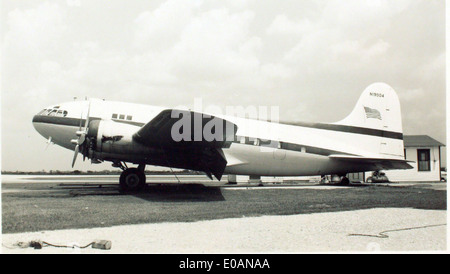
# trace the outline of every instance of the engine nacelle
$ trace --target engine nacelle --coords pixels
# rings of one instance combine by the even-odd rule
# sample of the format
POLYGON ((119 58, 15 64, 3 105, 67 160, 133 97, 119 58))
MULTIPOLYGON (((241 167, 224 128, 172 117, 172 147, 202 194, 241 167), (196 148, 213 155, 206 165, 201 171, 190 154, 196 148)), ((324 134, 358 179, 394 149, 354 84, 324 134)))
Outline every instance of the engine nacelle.
POLYGON ((140 127, 124 123, 112 121, 113 120, 94 120, 89 123, 89 130, 87 135, 90 139, 91 143, 89 148, 90 152, 90 158, 94 158, 102 160, 110 160, 115 158, 122 159, 132 158, 137 160, 144 159, 146 154, 147 156, 156 150, 135 142, 132 137, 134 133, 138 131, 140 127))

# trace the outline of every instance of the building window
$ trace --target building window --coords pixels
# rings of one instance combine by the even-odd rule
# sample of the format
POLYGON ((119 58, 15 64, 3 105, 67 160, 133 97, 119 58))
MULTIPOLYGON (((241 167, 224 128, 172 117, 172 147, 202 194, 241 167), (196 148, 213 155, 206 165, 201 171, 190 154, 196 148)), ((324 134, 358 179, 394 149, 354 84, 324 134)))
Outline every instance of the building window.
POLYGON ((118 115, 119 114, 112 114, 112 119, 117 119, 118 115))
POLYGON ((428 149, 419 149, 417 150, 418 156, 418 171, 430 171, 430 150, 428 149))
POLYGON ((128 120, 132 120, 132 116, 131 115, 127 115, 126 118, 128 120))
POLYGON ((120 114, 119 117, 119 119, 123 119, 121 120, 125 119, 125 115, 124 114, 120 114))

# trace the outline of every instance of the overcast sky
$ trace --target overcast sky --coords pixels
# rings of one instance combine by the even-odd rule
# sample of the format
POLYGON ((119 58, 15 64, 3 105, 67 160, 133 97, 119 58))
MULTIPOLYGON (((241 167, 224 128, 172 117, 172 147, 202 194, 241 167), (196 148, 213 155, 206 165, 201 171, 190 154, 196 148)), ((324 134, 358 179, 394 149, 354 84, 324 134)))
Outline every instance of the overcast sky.
MULTIPOLYGON (((404 134, 427 134, 441 142, 446 143, 445 114, 445 1, 362 0, 266 1, 259 0, 237 1, 193 1, 179 0, 157 1, 98 1, 92 0, 34 1, 1 1, 2 62, 1 81, 1 134, 2 170, 70 170, 73 152, 54 145, 45 150, 46 140, 35 131, 31 122, 33 115, 48 105, 71 100, 75 97, 92 97, 165 106, 194 105, 194 98, 202 98, 204 105, 213 104, 220 106, 280 106, 280 120, 297 121, 336 122, 349 114, 363 90, 373 82, 386 82, 396 90, 401 100, 404 134)), ((110 163, 97 166, 84 163, 79 156, 75 169, 110 169, 110 163)))

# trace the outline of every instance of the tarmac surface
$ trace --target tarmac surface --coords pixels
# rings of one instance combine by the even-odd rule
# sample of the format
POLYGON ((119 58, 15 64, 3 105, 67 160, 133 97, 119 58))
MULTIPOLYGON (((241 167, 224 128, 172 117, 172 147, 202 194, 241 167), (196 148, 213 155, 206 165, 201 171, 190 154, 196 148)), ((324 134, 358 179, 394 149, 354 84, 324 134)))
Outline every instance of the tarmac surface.
POLYGON ((122 195, 118 191, 117 176, 24 176, 2 175, 2 253, 271 253, 336 252, 398 252, 447 251, 446 183, 400 183, 369 185, 334 186, 308 182, 266 184, 262 186, 250 185, 228 185, 199 176, 148 176, 149 187, 142 193, 122 195), (21 248, 19 244, 37 240, 64 246, 84 246, 95 240, 108 240, 112 242, 111 250, 48 247, 41 249, 21 248))

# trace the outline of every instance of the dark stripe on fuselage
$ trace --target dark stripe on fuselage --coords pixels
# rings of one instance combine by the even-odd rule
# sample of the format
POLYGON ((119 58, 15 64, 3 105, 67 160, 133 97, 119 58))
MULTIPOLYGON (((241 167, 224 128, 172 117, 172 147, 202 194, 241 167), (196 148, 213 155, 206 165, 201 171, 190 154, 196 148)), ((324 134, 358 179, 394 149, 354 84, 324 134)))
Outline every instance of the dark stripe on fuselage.
POLYGON ((112 121, 126 124, 137 126, 141 127, 145 125, 144 123, 129 121, 131 120, 124 120, 116 119, 112 119, 112 121))
POLYGON ((327 156, 335 154, 344 155, 355 156, 355 154, 351 154, 344 152, 315 147, 304 145, 287 142, 282 141, 268 140, 264 140, 243 136, 237 136, 233 142, 233 143, 245 145, 259 146, 264 147, 276 149, 280 149, 290 151, 300 152, 324 156, 327 156))
MULTIPOLYGON (((46 116, 44 116, 36 115, 35 117, 34 115, 32 122, 35 123, 45 123, 77 127, 84 127, 86 120, 86 119, 73 118, 69 117, 46 116)), ((113 121, 132 125, 136 126, 140 126, 140 127, 144 125, 144 123, 123 120, 113 119, 113 121)), ((97 120, 101 120, 101 118, 97 117, 90 117, 89 120, 92 121, 97 120)))
MULTIPOLYGON (((279 123, 282 124, 311 128, 341 132, 358 134, 365 135, 388 138, 394 139, 403 140, 403 134, 398 132, 384 131, 382 130, 342 125, 332 124, 310 123, 279 123)), ((40 123, 47 123, 70 126, 80 126, 80 119, 78 118, 50 116, 37 115, 33 117, 33 122, 40 123)), ((142 126, 146 124, 144 123, 136 122, 124 120, 119 120, 115 119, 114 121, 128 124, 136 126, 142 126)), ((83 127, 86 119, 81 119, 81 127, 83 127)), ((90 120, 98 120, 101 118, 95 117, 90 117, 90 120)))
MULTIPOLYGON (((349 155, 355 155, 348 153, 321 148, 286 142, 282 141, 266 140, 259 139, 255 144, 255 138, 253 138, 242 136, 234 136, 236 137, 233 143, 239 144, 271 147, 291 151, 301 152, 318 155, 327 156, 334 154, 349 155)), ((392 137, 386 137, 390 135, 384 131, 376 130, 381 132, 368 132, 364 130, 369 130, 371 129, 337 125, 321 124, 306 124, 306 123, 299 126, 329 130, 363 134, 389 138, 402 139, 402 135, 400 132, 401 137, 396 135, 392 137), (384 135, 380 135, 382 131, 384 135)), ((45 123, 77 127, 84 127, 86 120, 84 119, 66 117, 46 116, 41 116, 35 115, 32 122, 39 123, 45 123)), ((145 123, 142 123, 124 120, 113 119, 113 121, 142 127, 145 123)), ((102 118, 94 117, 90 117, 90 121, 99 120, 102 118)), ((393 134, 395 132, 389 132, 393 134)))
POLYGON ((366 135, 394 139, 403 140, 403 134, 398 132, 386 131, 375 129, 359 127, 343 125, 333 124, 310 123, 306 123, 302 122, 294 123, 281 122, 279 123, 287 125, 304 127, 311 128, 334 131, 366 135))
MULTIPOLYGON (((34 115, 32 122, 35 123, 44 123, 60 125, 78 127, 84 127, 85 122, 86 120, 85 119, 66 117, 48 116, 40 115, 36 115, 35 117, 34 115)), ((96 119, 101 119, 92 117, 93 118, 89 118, 93 120, 96 119)))

